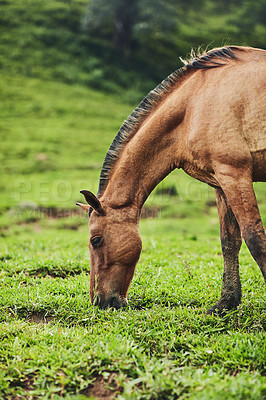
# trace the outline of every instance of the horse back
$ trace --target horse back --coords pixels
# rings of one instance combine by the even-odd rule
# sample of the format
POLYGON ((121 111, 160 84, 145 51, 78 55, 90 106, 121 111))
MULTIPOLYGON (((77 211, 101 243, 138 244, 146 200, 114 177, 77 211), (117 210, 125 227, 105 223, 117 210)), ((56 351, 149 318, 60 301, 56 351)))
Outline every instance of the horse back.
POLYGON ((225 164, 236 163, 242 163, 244 159, 253 158, 253 180, 266 181, 266 114, 265 110, 266 98, 266 51, 248 48, 243 50, 236 53, 236 59, 229 62, 223 66, 205 71, 197 71, 192 77, 191 82, 193 88, 187 108, 184 133, 184 142, 186 146, 187 162, 194 165, 197 169, 211 171, 215 160, 222 160, 225 164))

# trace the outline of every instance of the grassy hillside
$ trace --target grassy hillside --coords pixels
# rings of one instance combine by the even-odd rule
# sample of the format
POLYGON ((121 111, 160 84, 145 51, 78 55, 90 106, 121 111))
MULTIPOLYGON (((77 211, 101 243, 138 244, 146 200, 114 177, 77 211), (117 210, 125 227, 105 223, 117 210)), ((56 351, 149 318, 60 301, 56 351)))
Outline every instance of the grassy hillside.
POLYGON ((174 31, 168 34, 154 30, 153 35, 142 29, 140 20, 140 31, 129 54, 123 55, 120 49, 114 46, 112 35, 101 33, 105 26, 92 33, 85 23, 89 0, 0 0, 0 70, 4 73, 64 82, 72 84, 76 83, 119 94, 127 101, 135 102, 159 81, 182 64, 178 56, 186 57, 190 52, 191 48, 220 46, 225 44, 246 45, 264 48, 265 26, 263 19, 264 8, 259 0, 253 8, 244 0, 237 2, 231 0, 228 4, 222 0, 217 1, 209 0, 202 1, 200 6, 194 3, 183 6, 178 1, 175 5, 176 14, 171 23, 176 25, 174 31))
POLYGON ((83 29, 83 22, 86 12, 87 0, 75 0, 71 1, 53 0, 41 1, 26 0, 22 2, 18 0, 5 0, 0 2, 0 70, 5 74, 39 78, 46 80, 53 80, 71 84, 76 83, 111 92, 121 92, 121 88, 126 88, 128 93, 121 93, 125 98, 130 100, 133 95, 133 101, 142 96, 140 95, 154 85, 150 80, 146 84, 141 69, 135 72, 128 64, 123 62, 120 54, 107 43, 91 36, 83 29), (137 86, 141 85, 140 92, 136 86, 137 81, 137 86), (141 81, 138 76, 142 76, 141 81), (128 70, 123 71, 124 67, 128 70), (133 82, 135 86, 133 91, 133 82))
POLYGON ((86 0, 63 1, 57 0, 40 1, 26 0, 22 2, 18 0, 5 0, 0 3, 1 10, 0 17, 1 50, 0 65, 2 70, 13 75, 18 74, 27 76, 40 77, 44 79, 55 78, 59 77, 67 81, 71 81, 71 73, 77 81, 83 66, 78 64, 82 58, 82 54, 74 54, 74 49, 78 50, 80 47, 80 52, 85 51, 84 46, 81 46, 82 37, 80 31, 82 13, 85 12, 86 0))

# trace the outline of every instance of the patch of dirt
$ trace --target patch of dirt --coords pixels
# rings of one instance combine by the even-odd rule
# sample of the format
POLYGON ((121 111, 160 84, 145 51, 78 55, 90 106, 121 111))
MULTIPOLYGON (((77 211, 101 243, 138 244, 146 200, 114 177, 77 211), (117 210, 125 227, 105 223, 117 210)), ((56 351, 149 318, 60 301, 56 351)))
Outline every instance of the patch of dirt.
POLYGON ((10 382, 10 387, 13 388, 17 388, 19 387, 23 389, 23 395, 19 394, 20 395, 15 395, 7 397, 10 400, 33 400, 38 398, 30 394, 30 391, 31 391, 33 386, 34 380, 33 376, 29 375, 27 375, 27 376, 10 382), (25 394, 28 392, 29 394, 25 394))
POLYGON ((79 208, 75 209, 67 209, 52 207, 41 207, 37 209, 40 212, 48 218, 54 219, 58 219, 71 217, 76 216, 84 216, 85 214, 83 210, 82 212, 79 208))
MULTIPOLYGON (((71 217, 76 216, 80 216, 84 217, 85 215, 84 211, 80 210, 80 208, 74 209, 62 209, 54 207, 41 207, 37 209, 39 210, 38 211, 48 218, 53 219, 58 219, 71 217)), ((142 209, 141 214, 141 218, 157 218, 160 212, 161 211, 159 207, 153 206, 155 207, 145 207, 145 205, 142 209)))
MULTIPOLYGON (((52 220, 72 218, 79 217, 87 218, 83 210, 80 209, 80 207, 74 208, 67 208, 47 207, 39 206, 34 203, 33 205, 22 203, 18 209, 11 210, 12 213, 14 213, 18 216, 23 212, 21 215, 23 219, 17 222, 17 225, 26 225, 30 224, 32 225, 36 224, 36 231, 38 228, 38 222, 43 216, 48 219, 52 220)), ((155 206, 151 207, 143 206, 141 213, 141 218, 145 219, 148 218, 156 218, 160 215, 161 209, 155 206)), ((79 219, 70 224, 66 224, 63 229, 77 230, 81 224, 79 219)), ((3 233, 9 227, 3 227, 3 233)))
POLYGON ((106 377, 105 379, 102 375, 96 377, 96 378, 92 385, 80 393, 88 397, 92 396, 93 397, 98 400, 110 400, 115 399, 117 394, 122 393, 122 389, 116 382, 114 377, 118 374, 112 373, 111 372, 107 379, 106 377))
POLYGON ((38 313, 32 313, 29 317, 28 319, 30 323, 39 324, 47 324, 52 321, 53 321, 53 317, 51 316, 46 315, 46 313, 45 312, 42 312, 38 313))
POLYGON ((39 161, 43 161, 47 160, 48 157, 47 156, 45 153, 39 153, 36 155, 36 159, 39 161))
POLYGON ((71 208, 62 208, 51 206, 45 207, 47 206, 40 206, 35 203, 23 202, 16 207, 9 210, 9 213, 12 215, 27 217, 27 222, 31 223, 39 220, 43 216, 53 219, 58 219, 72 217, 81 216, 85 216, 85 212, 79 208, 81 207, 71 208))
POLYGON ((28 375, 25 377, 21 378, 16 381, 12 381, 10 384, 11 387, 15 387, 18 386, 24 389, 29 390, 32 388, 34 381, 34 380, 33 376, 29 375, 28 375))
POLYGON ((57 268, 50 269, 49 267, 43 266, 42 267, 36 268, 33 269, 28 271, 28 275, 31 276, 37 277, 60 278, 64 279, 69 277, 72 276, 77 276, 83 273, 83 272, 87 273, 91 272, 89 268, 71 269, 66 270, 57 268))

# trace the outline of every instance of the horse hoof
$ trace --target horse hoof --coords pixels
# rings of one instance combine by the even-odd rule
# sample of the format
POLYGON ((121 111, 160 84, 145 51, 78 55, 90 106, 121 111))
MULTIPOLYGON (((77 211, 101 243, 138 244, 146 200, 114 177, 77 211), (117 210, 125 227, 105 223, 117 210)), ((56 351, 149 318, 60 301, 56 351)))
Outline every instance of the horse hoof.
POLYGON ((226 308, 221 309, 220 310, 218 306, 214 306, 212 307, 206 311, 206 314, 209 315, 221 317, 225 315, 228 310, 224 309, 226 308))

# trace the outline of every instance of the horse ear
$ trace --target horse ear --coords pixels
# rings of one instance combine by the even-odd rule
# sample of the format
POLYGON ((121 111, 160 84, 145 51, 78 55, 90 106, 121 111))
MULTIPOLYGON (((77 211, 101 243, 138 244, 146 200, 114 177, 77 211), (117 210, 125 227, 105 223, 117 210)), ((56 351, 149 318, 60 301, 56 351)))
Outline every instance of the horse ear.
POLYGON ((77 202, 76 205, 82 207, 82 208, 85 212, 89 213, 90 207, 91 206, 81 203, 77 202))
POLYGON ((98 214, 103 215, 104 213, 104 211, 99 200, 97 198, 93 193, 87 190, 81 190, 80 193, 82 193, 84 196, 87 202, 98 214))

